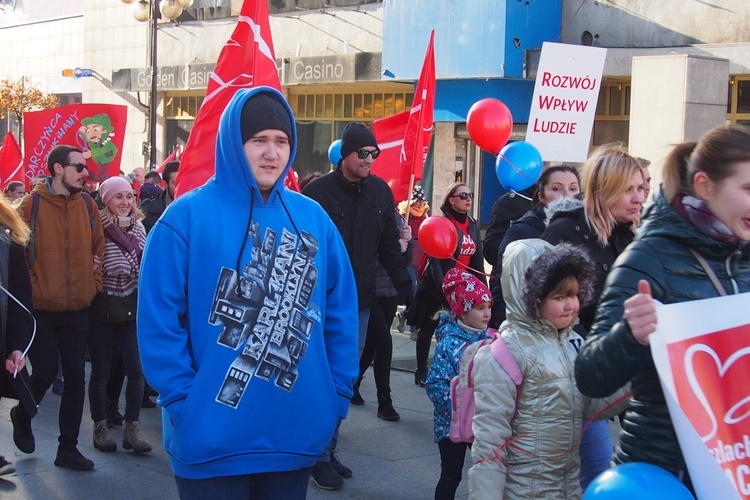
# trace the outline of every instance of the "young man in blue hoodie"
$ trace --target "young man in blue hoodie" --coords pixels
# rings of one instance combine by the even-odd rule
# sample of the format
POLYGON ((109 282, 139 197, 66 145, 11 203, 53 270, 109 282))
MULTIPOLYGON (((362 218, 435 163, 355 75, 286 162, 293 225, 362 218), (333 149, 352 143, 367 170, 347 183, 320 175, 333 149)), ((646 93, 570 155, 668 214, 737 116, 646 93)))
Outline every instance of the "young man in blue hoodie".
POLYGON ((218 130, 215 174, 204 186, 187 193, 172 203, 152 229, 144 253, 139 293, 138 334, 144 371, 163 408, 163 437, 181 498, 305 498, 311 468, 330 440, 340 417, 345 419, 357 371, 357 330, 350 327, 358 321, 356 287, 348 255, 338 230, 316 202, 283 188, 283 180, 293 161, 297 140, 294 117, 282 94, 272 88, 260 87, 238 92, 223 113, 218 130))

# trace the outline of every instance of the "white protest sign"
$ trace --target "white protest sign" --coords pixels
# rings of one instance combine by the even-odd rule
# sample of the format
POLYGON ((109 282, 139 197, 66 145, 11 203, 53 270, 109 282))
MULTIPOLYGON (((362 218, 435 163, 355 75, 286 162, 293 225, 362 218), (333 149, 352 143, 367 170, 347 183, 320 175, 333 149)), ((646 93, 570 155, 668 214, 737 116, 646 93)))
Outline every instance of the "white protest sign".
POLYGON ((658 330, 650 337, 652 356, 659 375, 676 433, 697 495, 699 499, 750 499, 750 383, 750 308, 746 307, 750 299, 750 293, 667 305, 657 304, 658 330))
POLYGON ((587 157, 606 53, 606 49, 593 47, 544 42, 543 46, 534 90, 527 131, 526 140, 539 150, 544 161, 583 162, 587 157))

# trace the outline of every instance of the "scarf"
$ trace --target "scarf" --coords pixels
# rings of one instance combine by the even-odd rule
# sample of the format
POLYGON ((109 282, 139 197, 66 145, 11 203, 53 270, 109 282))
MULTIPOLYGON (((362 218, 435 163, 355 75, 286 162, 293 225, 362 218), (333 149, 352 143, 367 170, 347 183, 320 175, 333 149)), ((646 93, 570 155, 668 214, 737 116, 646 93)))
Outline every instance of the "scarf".
POLYGON ((462 224, 466 223, 468 219, 468 214, 466 213, 462 213, 457 211, 453 208, 449 206, 447 211, 446 213, 450 215, 451 218, 462 224))
POLYGON ((734 243, 741 241, 738 237, 733 234, 729 227, 722 222, 713 214, 704 201, 694 197, 686 195, 678 195, 673 201, 671 205, 682 218, 703 234, 721 242, 734 243))
POLYGON ((146 237, 144 227, 135 219, 135 214, 131 214, 131 226, 125 230, 113 224, 103 210, 101 214, 101 219, 105 241, 105 253, 102 266, 102 279, 103 291, 108 294, 123 297, 128 295, 136 289, 140 267, 141 259, 146 237))
POLYGON ((421 217, 426 213, 430 206, 426 203, 424 203, 421 208, 418 207, 413 204, 410 207, 410 217, 420 218, 421 217))

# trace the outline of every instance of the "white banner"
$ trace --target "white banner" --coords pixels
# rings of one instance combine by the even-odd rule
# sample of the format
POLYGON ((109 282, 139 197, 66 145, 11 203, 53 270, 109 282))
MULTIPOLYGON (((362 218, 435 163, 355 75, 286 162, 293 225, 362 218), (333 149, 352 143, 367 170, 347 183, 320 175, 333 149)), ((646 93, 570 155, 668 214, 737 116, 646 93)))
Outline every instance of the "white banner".
POLYGON ((544 161, 581 162, 585 161, 588 155, 588 151, 606 54, 606 49, 593 47, 544 42, 535 84, 526 137, 526 141, 532 144, 539 150, 544 161))
POLYGON ((750 293, 667 305, 657 304, 658 329, 651 337, 651 349, 654 362, 658 371, 671 416, 698 499, 750 499, 750 306, 750 293))

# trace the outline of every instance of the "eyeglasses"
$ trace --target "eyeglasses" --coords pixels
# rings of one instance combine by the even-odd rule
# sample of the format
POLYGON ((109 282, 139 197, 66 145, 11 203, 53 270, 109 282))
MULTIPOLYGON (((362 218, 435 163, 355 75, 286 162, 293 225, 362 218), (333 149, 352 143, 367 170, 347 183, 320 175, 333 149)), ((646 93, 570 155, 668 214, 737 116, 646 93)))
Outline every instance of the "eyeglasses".
POLYGON ((369 154, 371 156, 373 160, 377 158, 380 154, 380 150, 376 149, 372 151, 362 149, 358 150, 357 151, 358 158, 363 160, 367 158, 369 154))
POLYGON ((80 163, 65 163, 67 164, 63 164, 63 166, 70 166, 75 168, 78 173, 80 173, 85 169, 87 168, 86 164, 80 163))
POLYGON ((454 198, 458 197, 462 200, 473 199, 474 197, 474 193, 472 192, 463 192, 450 197, 454 198))

